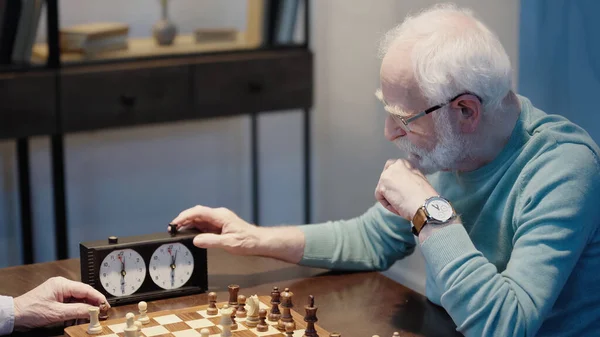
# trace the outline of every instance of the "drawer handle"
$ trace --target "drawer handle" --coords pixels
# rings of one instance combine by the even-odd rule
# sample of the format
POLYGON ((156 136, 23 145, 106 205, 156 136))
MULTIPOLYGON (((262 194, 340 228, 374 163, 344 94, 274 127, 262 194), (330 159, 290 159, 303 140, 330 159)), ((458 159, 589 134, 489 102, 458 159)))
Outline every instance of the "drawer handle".
POLYGON ((120 96, 120 101, 123 106, 128 107, 132 107, 135 105, 136 101, 136 97, 134 96, 124 94, 120 96))
POLYGON ((254 82, 249 82, 248 85, 248 91, 253 94, 256 94, 262 92, 263 88, 263 87, 262 83, 254 82))

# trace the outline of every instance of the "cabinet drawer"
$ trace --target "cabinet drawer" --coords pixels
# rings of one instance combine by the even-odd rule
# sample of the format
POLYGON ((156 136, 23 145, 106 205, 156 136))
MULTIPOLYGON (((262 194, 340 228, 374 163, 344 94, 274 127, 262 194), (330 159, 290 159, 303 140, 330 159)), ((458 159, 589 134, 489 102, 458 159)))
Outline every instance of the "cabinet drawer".
POLYGON ((56 107, 55 73, 47 72, 49 73, 31 74, 8 74, 0 76, 0 139, 34 136, 54 133, 56 129, 55 111, 56 107))
POLYGON ((287 109, 312 106, 312 56, 308 51, 298 52, 265 54, 260 57, 250 57, 246 59, 226 60, 204 64, 200 63, 194 65, 194 111, 199 116, 212 116, 229 115, 287 109))
POLYGON ((61 101, 63 109, 63 126, 66 131, 77 131, 113 127, 179 120, 189 115, 191 104, 189 66, 180 66, 114 69, 106 70, 101 69, 85 71, 64 71, 61 83, 61 101))

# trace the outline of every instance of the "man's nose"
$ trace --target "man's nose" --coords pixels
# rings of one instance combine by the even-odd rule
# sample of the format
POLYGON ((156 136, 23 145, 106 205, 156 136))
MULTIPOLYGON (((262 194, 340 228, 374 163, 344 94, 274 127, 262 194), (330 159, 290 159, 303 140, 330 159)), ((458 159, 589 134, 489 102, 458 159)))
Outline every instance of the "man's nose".
POLYGON ((389 141, 393 141, 398 138, 406 135, 404 128, 398 123, 402 123, 399 121, 394 120, 392 116, 388 115, 386 118, 385 123, 384 134, 387 140, 389 141))

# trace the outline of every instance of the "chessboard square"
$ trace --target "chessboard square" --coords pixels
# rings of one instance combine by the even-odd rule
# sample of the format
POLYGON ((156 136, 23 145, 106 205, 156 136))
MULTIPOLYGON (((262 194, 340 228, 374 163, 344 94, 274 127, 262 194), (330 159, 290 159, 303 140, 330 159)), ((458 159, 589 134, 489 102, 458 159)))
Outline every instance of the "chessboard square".
POLYGON ((215 323, 213 322, 208 319, 202 318, 204 319, 200 319, 188 321, 184 322, 190 327, 194 329, 209 327, 215 326, 215 323))
POLYGON ((167 324, 163 325, 168 331, 173 332, 190 329, 190 326, 188 325, 184 322, 176 322, 178 323, 167 324))
POLYGON ((169 332, 165 327, 161 326, 154 326, 156 327, 142 328, 142 332, 145 336, 150 337, 157 336, 163 334, 168 334, 169 332))
POLYGON ((209 335, 215 335, 213 334, 220 335, 221 331, 217 326, 210 326, 210 327, 194 329, 199 332, 201 332, 202 329, 208 329, 209 331, 209 335))
POLYGON ((102 334, 98 336, 105 337, 117 337, 120 335, 116 334, 112 334, 104 335, 106 334, 102 334))
POLYGON ((200 319, 205 318, 200 313, 196 312, 184 312, 186 313, 182 313, 176 314, 180 319, 184 321, 188 321, 200 319))
POLYGON ((145 324, 142 324, 142 328, 146 328, 156 326, 162 325, 156 321, 152 318, 145 324))
POLYGON ((182 322, 182 321, 178 316, 174 314, 170 314, 170 315, 161 316, 157 317, 154 317, 154 321, 155 320, 161 325, 171 324, 173 323, 182 322))
POLYGON ((255 336, 271 336, 279 334, 281 334, 281 332, 272 326, 268 326, 268 327, 267 331, 263 332, 258 331, 256 328, 251 328, 250 331, 254 333, 255 336))
POLYGON ((189 330, 185 330, 175 331, 171 333, 176 337, 200 337, 201 335, 199 332, 193 329, 187 329, 189 330))
POLYGON ((220 315, 219 317, 207 317, 208 320, 212 322, 216 325, 220 323, 221 319, 220 315))
MULTIPOLYGON (((248 327, 244 326, 246 325, 241 324, 237 324, 237 328, 235 329, 231 329, 231 331, 235 331, 248 330, 248 327)), ((223 329, 222 325, 217 325, 218 328, 222 330, 223 329)))
POLYGON ((119 324, 109 325, 108 328, 113 332, 118 334, 119 333, 123 333, 124 331, 125 326, 126 328, 126 323, 121 323, 119 324))
POLYGON ((219 313, 218 313, 214 315, 209 315, 207 312, 207 310, 202 310, 195 312, 201 315, 206 318, 211 317, 220 317, 219 313))
POLYGON ((248 330, 244 330, 242 331, 236 331, 231 334, 235 337, 256 337, 256 335, 250 331, 248 330))

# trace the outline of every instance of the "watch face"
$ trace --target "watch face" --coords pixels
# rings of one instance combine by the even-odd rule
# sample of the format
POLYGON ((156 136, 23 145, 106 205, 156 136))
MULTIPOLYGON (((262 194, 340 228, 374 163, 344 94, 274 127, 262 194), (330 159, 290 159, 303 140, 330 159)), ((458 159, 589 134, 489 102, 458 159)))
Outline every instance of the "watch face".
POLYGON ((431 218, 437 221, 442 222, 448 221, 452 217, 454 212, 452 207, 447 200, 440 197, 435 197, 430 199, 429 199, 425 206, 425 207, 431 218))
POLYGON ((149 269, 149 273, 154 283, 164 289, 174 289, 183 286, 190 278, 194 269, 194 259, 189 249, 184 245, 180 243, 171 243, 162 245, 156 249, 150 260, 149 269))
POLYGON ((137 291, 142 285, 146 275, 146 266, 144 261, 140 254, 134 250, 130 249, 124 249, 122 250, 116 250, 107 255, 102 262, 99 273, 99 279, 101 284, 108 293, 114 296, 121 296, 130 295, 137 291))

